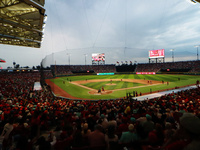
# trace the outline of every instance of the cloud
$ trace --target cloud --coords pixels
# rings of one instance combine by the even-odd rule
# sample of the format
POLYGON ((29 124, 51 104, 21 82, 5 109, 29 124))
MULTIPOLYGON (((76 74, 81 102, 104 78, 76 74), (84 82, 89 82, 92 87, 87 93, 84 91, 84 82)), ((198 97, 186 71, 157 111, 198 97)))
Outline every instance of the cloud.
POLYGON ((92 53, 105 53, 106 57, 106 63, 110 64, 114 64, 118 61, 136 61, 139 63, 148 63, 148 51, 155 49, 165 49, 165 61, 171 61, 171 56, 170 49, 175 49, 175 60, 196 60, 196 50, 193 45, 200 45, 199 35, 200 31, 199 25, 200 23, 200 9, 199 4, 193 5, 187 1, 173 0, 167 0, 163 1, 159 0, 150 1, 146 0, 142 1, 136 0, 81 0, 77 1, 71 0, 66 1, 62 0, 47 0, 45 5, 47 16, 48 14, 48 19, 46 23, 44 41, 41 48, 38 49, 23 47, 0 45, 1 58, 6 59, 8 63, 0 65, 6 67, 12 65, 13 60, 23 65, 39 65, 42 59, 46 56, 47 59, 45 63, 55 63, 52 58, 53 54, 58 64, 68 64, 69 62, 66 53, 70 53, 70 64, 85 64, 85 54, 87 54, 87 64, 91 64, 91 57, 92 53))

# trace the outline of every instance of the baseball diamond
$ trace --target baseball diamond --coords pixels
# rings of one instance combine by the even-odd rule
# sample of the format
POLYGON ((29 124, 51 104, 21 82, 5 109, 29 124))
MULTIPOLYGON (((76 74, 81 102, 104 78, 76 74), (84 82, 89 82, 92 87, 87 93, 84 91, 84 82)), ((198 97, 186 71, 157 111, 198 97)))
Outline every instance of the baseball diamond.
POLYGON ((58 77, 54 79, 47 79, 46 81, 51 87, 55 95, 72 99, 87 99, 92 100, 92 99, 96 100, 101 99, 116 99, 125 97, 127 93, 137 92, 138 95, 148 94, 152 92, 164 91, 166 90, 178 88, 185 86, 192 85, 196 84, 196 80, 200 80, 200 76, 196 76, 188 75, 169 75, 163 74, 151 75, 121 74, 119 75, 107 75, 103 76, 91 75, 76 76, 62 77, 58 77))

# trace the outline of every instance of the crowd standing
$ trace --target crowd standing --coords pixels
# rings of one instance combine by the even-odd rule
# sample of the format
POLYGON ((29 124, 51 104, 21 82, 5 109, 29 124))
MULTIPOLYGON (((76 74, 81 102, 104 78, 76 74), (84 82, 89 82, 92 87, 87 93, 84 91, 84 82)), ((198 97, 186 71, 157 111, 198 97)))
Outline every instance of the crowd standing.
POLYGON ((115 65, 51 65, 51 69, 53 73, 54 72, 57 75, 72 75, 73 73, 73 72, 90 71, 94 71, 96 73, 114 72, 116 72, 116 68, 115 65))
POLYGON ((86 149, 105 149, 109 150, 133 149, 144 150, 148 149, 181 150, 198 150, 200 146, 200 88, 191 89, 165 95, 158 98, 141 101, 122 99, 103 101, 81 101, 64 99, 52 95, 49 85, 44 85, 43 90, 33 91, 34 82, 40 81, 40 73, 2 73, 0 76, 0 129, 1 133, 0 140, 0 145, 1 149, 6 150, 10 149, 17 150, 64 150, 68 149, 75 150, 79 148, 86 149))
POLYGON ((137 64, 137 68, 136 68, 135 72, 158 72, 162 69, 177 69, 181 70, 181 69, 185 70, 183 69, 188 69, 189 71, 189 73, 199 73, 200 71, 200 61, 181 61, 179 62, 174 62, 176 63, 172 62, 158 63, 149 63, 137 64))

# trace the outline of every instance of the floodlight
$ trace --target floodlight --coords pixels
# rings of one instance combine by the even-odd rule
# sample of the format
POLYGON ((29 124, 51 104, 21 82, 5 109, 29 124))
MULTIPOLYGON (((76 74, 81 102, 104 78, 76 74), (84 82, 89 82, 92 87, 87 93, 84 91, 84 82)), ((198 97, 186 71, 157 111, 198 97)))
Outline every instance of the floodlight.
POLYGON ((44 18, 44 22, 48 21, 47 20, 47 15, 45 13, 44 18))

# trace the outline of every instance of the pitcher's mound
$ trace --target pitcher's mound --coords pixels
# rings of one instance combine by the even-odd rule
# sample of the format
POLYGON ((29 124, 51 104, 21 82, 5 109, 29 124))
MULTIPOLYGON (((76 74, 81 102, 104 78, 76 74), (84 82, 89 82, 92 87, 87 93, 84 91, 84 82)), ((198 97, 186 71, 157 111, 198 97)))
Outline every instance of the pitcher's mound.
POLYGON ((102 95, 111 94, 113 92, 108 90, 102 91, 99 93, 98 90, 92 90, 94 91, 89 91, 89 94, 94 95, 102 95))

